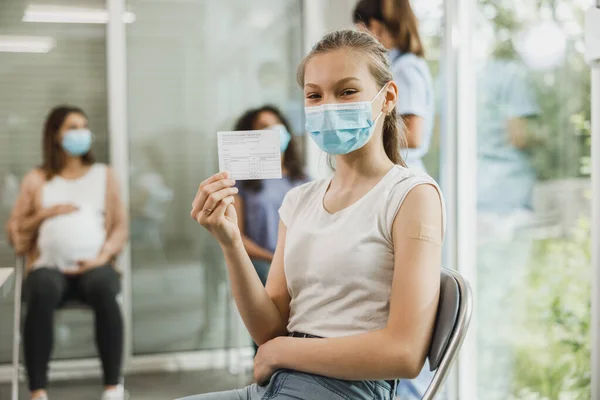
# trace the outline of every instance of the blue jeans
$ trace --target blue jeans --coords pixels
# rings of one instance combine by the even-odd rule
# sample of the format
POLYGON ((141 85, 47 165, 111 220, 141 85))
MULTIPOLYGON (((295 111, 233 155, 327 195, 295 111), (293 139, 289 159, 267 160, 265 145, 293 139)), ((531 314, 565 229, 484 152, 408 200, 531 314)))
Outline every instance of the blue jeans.
POLYGON ((245 388, 217 393, 203 394, 184 398, 178 400, 302 400, 306 399, 323 400, 393 400, 393 389, 388 381, 347 381, 287 370, 281 370, 276 372, 266 386, 261 386, 254 384, 245 388))
MULTIPOLYGON (((424 366, 418 377, 411 380, 400 380, 397 388, 396 395, 402 400, 421 400, 435 373, 429 370, 429 363, 427 360, 424 366)), ((436 399, 445 399, 445 395, 440 397, 436 397, 436 399)))

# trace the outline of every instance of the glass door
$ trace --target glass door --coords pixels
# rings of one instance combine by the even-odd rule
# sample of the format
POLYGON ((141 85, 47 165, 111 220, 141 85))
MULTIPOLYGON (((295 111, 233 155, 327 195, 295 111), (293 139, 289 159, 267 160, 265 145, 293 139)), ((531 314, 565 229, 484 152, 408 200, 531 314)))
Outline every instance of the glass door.
MULTIPOLYGON (((215 240, 188 217, 192 202, 200 182, 218 170, 216 135, 218 130, 232 130, 235 121, 246 109, 266 104, 278 106, 292 122, 294 131, 301 132, 303 103, 295 82, 295 70, 302 56, 301 0, 264 0, 249 2, 238 0, 173 2, 169 0, 128 0, 127 9, 136 14, 136 22, 127 27, 128 122, 130 161, 133 351, 135 355, 214 349, 231 346, 227 322, 228 286, 225 267, 220 249, 215 240)), ((244 336, 243 343, 251 345, 250 337, 244 336)))
POLYGON ((586 0, 564 0, 550 1, 476 0, 472 47, 473 63, 476 72, 475 107, 477 146, 477 280, 476 289, 477 398, 489 400, 502 399, 590 399, 590 280, 591 274, 590 243, 590 72, 584 60, 583 15, 590 2, 586 0))
MULTIPOLYGON (((108 162, 106 57, 105 2, 101 0, 86 0, 78 2, 78 13, 73 12, 72 1, 55 1, 51 7, 41 4, 33 5, 20 0, 6 0, 2 2, 0 17, 0 226, 4 227, 18 194, 20 182, 25 174, 41 163, 42 130, 45 118, 53 107, 64 104, 81 107, 88 114, 90 129, 96 134, 93 148, 97 161, 108 162), (95 18, 95 23, 81 20, 82 13, 95 18)), ((59 316, 56 321, 55 349, 53 359, 67 359, 95 357, 93 317, 88 311, 70 311, 59 316)), ((1 323, 0 328, 0 364, 11 362, 12 352, 12 323, 1 323)), ((0 264, 4 267, 15 266, 15 255, 3 237, 0 241, 0 264)), ((0 302, 0 321, 13 321, 13 301, 7 298, 0 302)))

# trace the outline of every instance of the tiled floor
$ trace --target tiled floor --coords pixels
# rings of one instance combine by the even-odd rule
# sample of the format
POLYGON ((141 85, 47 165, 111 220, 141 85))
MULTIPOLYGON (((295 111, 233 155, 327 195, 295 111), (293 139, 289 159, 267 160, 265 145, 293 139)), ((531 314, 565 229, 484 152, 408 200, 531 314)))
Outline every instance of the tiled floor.
MULTIPOLYGON (((148 374, 127 376, 125 383, 127 390, 131 393, 130 400, 171 400, 187 395, 231 389, 236 387, 237 377, 233 376, 222 370, 208 370, 195 372, 148 374)), ((49 391, 50 400, 100 400, 102 389, 97 380, 79 380, 70 382, 62 381, 51 383, 49 391)), ((0 400, 10 400, 10 384, 0 384, 0 400)), ((24 385, 20 391, 19 400, 29 400, 28 394, 24 385)))

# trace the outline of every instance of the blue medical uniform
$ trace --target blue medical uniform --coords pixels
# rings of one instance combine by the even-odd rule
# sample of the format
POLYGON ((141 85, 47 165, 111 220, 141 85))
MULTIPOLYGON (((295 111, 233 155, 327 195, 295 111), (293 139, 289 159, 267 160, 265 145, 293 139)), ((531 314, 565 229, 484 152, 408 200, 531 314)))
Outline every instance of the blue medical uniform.
POLYGON ((534 94, 526 78, 526 69, 519 63, 509 60, 489 60, 479 71, 477 78, 477 155, 478 237, 477 246, 478 266, 477 305, 478 331, 478 395, 490 400, 503 400, 509 398, 512 392, 516 356, 512 337, 515 325, 520 323, 518 310, 521 305, 514 291, 527 277, 527 266, 533 243, 533 238, 527 228, 534 219, 532 207, 532 196, 536 175, 528 154, 511 143, 509 131, 509 121, 539 114, 539 109, 534 94))
POLYGON ((539 113, 538 105, 530 88, 526 81, 525 70, 516 62, 505 60, 491 60, 478 73, 478 108, 477 112, 478 150, 478 208, 480 212, 489 212, 499 214, 506 214, 521 209, 532 209, 532 192, 536 177, 535 172, 526 153, 511 144, 508 131, 508 120, 533 116, 539 113))
MULTIPOLYGON (((396 109, 399 115, 413 115, 423 118, 423 130, 421 134, 421 142, 418 148, 401 149, 402 156, 409 167, 426 172, 422 159, 429 151, 434 125, 435 101, 431 73, 425 60, 411 53, 403 53, 396 49, 392 49, 389 53, 394 81, 398 86, 398 101, 396 109)), ((434 374, 429 369, 427 362, 420 374, 415 380, 401 380, 398 385, 397 394, 403 400, 421 399, 434 374)))
POLYGON ((402 53, 397 49, 393 49, 389 53, 394 81, 398 86, 398 101, 396 109, 399 115, 414 115, 423 118, 424 122, 420 146, 413 149, 401 149, 401 153, 409 167, 425 171, 422 158, 429 150, 434 124, 435 102, 431 73, 425 60, 411 53, 402 53))

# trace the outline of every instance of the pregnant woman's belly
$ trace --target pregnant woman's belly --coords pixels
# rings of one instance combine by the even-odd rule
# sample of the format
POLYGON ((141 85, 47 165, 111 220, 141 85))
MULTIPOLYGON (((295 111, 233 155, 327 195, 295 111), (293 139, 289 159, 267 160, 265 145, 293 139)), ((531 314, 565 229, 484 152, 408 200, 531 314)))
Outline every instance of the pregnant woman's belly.
POLYGON ((98 256, 106 238, 103 213, 88 209, 80 209, 75 212, 51 218, 45 221, 40 228, 38 240, 38 247, 40 251, 40 256, 35 266, 57 267, 61 269, 75 268, 78 260, 92 259, 98 256))

